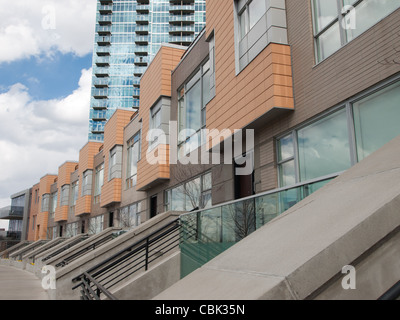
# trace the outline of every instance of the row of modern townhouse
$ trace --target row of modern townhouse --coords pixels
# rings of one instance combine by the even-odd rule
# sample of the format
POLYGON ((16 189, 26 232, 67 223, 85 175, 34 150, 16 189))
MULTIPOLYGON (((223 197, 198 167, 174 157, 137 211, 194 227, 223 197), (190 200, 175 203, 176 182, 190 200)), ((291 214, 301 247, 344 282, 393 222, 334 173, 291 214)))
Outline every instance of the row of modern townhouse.
MULTIPOLYGON (((50 239, 61 236, 70 237, 80 233, 97 233, 110 226, 132 228, 165 211, 188 211, 206 208, 277 189, 286 190, 303 185, 313 191, 363 159, 400 133, 400 65, 398 61, 400 35, 400 3, 396 1, 326 1, 208 0, 206 27, 189 48, 168 44, 163 45, 141 79, 140 111, 117 110, 105 126, 103 143, 89 141, 80 151, 78 161, 67 161, 58 168, 58 173, 44 175, 30 190, 30 204, 25 219, 25 236, 27 240, 50 239), (241 152, 228 153, 242 133, 241 152), (249 162, 252 170, 244 174, 235 174, 249 162), (213 152, 202 158, 201 149, 213 152), (216 154, 219 161, 209 161, 216 154), (207 134, 206 129, 221 135, 207 134), (355 16, 356 24, 349 23, 355 16)), ((297 194, 288 191, 282 205, 287 209, 296 200, 297 194)), ((275 216, 266 210, 263 219, 269 220, 275 216)), ((259 206, 260 212, 270 204, 264 203, 259 206)))

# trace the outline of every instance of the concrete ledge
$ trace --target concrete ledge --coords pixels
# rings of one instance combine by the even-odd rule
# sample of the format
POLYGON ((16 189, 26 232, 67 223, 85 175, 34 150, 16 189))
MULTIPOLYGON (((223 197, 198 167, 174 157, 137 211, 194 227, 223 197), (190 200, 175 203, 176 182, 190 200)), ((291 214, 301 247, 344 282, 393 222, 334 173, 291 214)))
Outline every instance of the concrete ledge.
POLYGON ((254 233, 162 293, 155 299, 231 299, 304 299, 312 297, 329 298, 345 297, 349 299, 376 299, 386 290, 400 279, 399 262, 388 266, 384 264, 385 259, 380 259, 372 256, 382 254, 372 248, 391 248, 392 255, 400 260, 400 237, 390 237, 400 226, 400 136, 312 195, 290 209, 284 214, 254 233), (344 265, 353 265, 364 269, 363 276, 359 280, 367 281, 360 288, 374 287, 378 290, 351 290, 343 293, 344 289, 337 286, 324 295, 324 291, 333 286, 332 279, 343 278, 341 271, 344 265), (379 269, 387 272, 372 272, 379 269), (357 262, 362 258, 363 263, 357 262))
POLYGON ((87 239, 68 249, 58 255, 53 257, 46 261, 47 264, 53 265, 55 266, 67 257, 72 255, 78 252, 83 248, 87 247, 96 242, 102 238, 109 235, 114 232, 122 230, 119 228, 112 227, 114 228, 109 228, 105 230, 100 233, 93 235, 92 235, 87 239))
POLYGON ((48 240, 38 240, 10 254, 9 257, 13 259, 20 260, 22 259, 22 256, 28 253, 33 251, 39 247, 50 241, 48 240))
POLYGON ((145 222, 137 228, 133 229, 113 240, 108 242, 99 248, 92 251, 62 268, 58 269, 56 274, 57 282, 57 290, 48 290, 51 298, 71 300, 72 299, 79 299, 79 290, 72 290, 73 285, 72 279, 80 275, 84 272, 105 260, 115 254, 119 251, 130 246, 143 239, 161 227, 176 219, 180 213, 174 212, 166 212, 168 213, 161 214, 145 222))
POLYGON ((11 253, 16 252, 16 251, 21 249, 32 243, 33 242, 29 241, 25 240, 26 241, 22 241, 15 245, 1 252, 0 253, 0 257, 3 258, 8 258, 11 253))
POLYGON ((22 260, 23 260, 27 263, 33 262, 34 264, 35 260, 36 256, 37 256, 46 251, 51 249, 66 240, 67 239, 62 237, 58 237, 52 240, 51 240, 46 243, 35 249, 34 250, 22 255, 22 260))

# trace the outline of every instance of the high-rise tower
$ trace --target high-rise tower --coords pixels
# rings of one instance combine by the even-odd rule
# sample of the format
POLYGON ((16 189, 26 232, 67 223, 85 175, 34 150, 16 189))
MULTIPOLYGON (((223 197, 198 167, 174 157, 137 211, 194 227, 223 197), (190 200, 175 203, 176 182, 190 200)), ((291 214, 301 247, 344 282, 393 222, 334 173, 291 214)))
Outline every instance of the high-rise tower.
POLYGON ((170 43, 188 46, 205 25, 205 0, 98 0, 96 23, 96 31, 93 58, 93 73, 91 99, 89 127, 89 140, 103 141, 104 135, 104 125, 116 109, 130 109, 139 107, 140 78, 155 55, 162 43, 170 43))

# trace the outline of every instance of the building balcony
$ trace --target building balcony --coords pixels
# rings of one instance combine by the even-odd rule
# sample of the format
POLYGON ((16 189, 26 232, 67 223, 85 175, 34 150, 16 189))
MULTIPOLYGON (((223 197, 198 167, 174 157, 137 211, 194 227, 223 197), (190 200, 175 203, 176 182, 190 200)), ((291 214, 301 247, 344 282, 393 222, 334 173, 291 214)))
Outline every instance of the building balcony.
POLYGON ((23 218, 24 208, 25 207, 15 206, 8 206, 1 209, 0 210, 0 219, 11 220, 19 220, 23 218))
POLYGON ((109 4, 107 5, 100 5, 99 10, 100 14, 108 14, 112 13, 113 6, 109 4))
POLYGON ((90 112, 90 119, 98 121, 105 121, 107 118, 107 111, 105 110, 96 110, 92 109, 90 112))
POLYGON ((169 9, 169 12, 174 14, 183 13, 194 13, 195 11, 195 6, 194 4, 192 5, 171 5, 169 9))
POLYGON ((104 35, 111 35, 111 26, 109 25, 96 25, 96 29, 95 30, 98 34, 103 36, 104 35))
POLYGON ((190 34, 194 34, 195 32, 195 26, 193 25, 171 25, 169 28, 169 34, 171 35, 190 34))
POLYGON ((107 56, 101 56, 103 57, 99 57, 95 60, 96 66, 100 67, 109 66, 109 57, 107 56))
POLYGON ((133 87, 136 88, 140 88, 140 79, 138 76, 135 80, 134 78, 132 82, 133 83, 133 87))
POLYGON ((149 61, 149 58, 147 57, 139 57, 134 59, 134 64, 135 66, 139 66, 143 67, 148 65, 149 61))
POLYGON ((172 24, 176 24, 180 23, 185 24, 194 24, 195 22, 195 17, 192 13, 192 15, 171 15, 169 18, 169 23, 172 24))
POLYGON ((108 77, 109 73, 109 69, 105 67, 98 67, 97 69, 96 67, 95 73, 96 77, 108 77))
POLYGON ((104 133, 104 130, 105 122, 94 122, 90 128, 91 132, 94 133, 104 133))
POLYGON ((146 35, 140 35, 135 37, 135 43, 141 45, 147 45, 149 41, 149 37, 146 35))
POLYGON ((112 4, 113 2, 113 0, 100 0, 100 4, 103 5, 112 4))
POLYGON ((110 54, 110 46, 101 46, 103 47, 98 47, 96 50, 97 55, 100 56, 109 56, 110 54))
POLYGON ((133 91, 133 95, 132 95, 134 99, 139 99, 140 97, 140 89, 134 89, 133 91))
POLYGON ((109 36, 99 36, 97 39, 97 44, 100 46, 106 46, 111 44, 111 37, 109 36))
POLYGON ((112 24, 112 15, 100 15, 99 20, 98 18, 98 23, 101 25, 108 25, 112 24))
POLYGON ((181 35, 183 36, 169 36, 169 41, 170 43, 179 44, 189 44, 193 42, 195 37, 192 35, 187 36, 181 35))
POLYGON ((149 12, 149 5, 147 4, 138 4, 136 7, 136 12, 142 14, 148 14, 149 12))
POLYGON ((146 71, 147 67, 136 67, 138 68, 134 68, 134 72, 133 73, 135 77, 141 77, 145 71, 146 71))
POLYGON ((97 100, 92 102, 92 105, 91 105, 94 110, 103 110, 108 108, 108 100, 106 99, 99 99, 97 100))
POLYGON ((149 22, 149 15, 147 14, 141 14, 136 16, 136 23, 139 24, 146 24, 146 26, 149 22))
POLYGON ((149 51, 149 47, 147 46, 136 46, 135 50, 135 54, 141 56, 147 56, 149 51))
POLYGON ((108 87, 109 83, 109 79, 108 77, 106 78, 95 78, 93 82, 94 86, 97 88, 104 88, 108 87))
POLYGON ((107 98, 108 96, 108 90, 107 88, 105 89, 92 89, 92 96, 96 99, 100 99, 107 98))
POLYGON ((149 32, 149 25, 137 25, 135 31, 137 35, 147 35, 149 32))

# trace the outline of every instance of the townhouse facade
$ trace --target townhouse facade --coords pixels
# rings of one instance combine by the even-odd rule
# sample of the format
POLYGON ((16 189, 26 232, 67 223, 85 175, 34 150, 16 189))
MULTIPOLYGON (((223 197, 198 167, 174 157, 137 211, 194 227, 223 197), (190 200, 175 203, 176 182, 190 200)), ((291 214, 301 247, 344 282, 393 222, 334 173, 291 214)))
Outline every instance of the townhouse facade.
MULTIPOLYGON (((375 0, 352 1, 301 0, 297 1, 237 0, 207 0, 207 27, 200 33, 189 48, 164 43, 147 68, 140 82, 140 107, 138 111, 117 110, 106 124, 104 130, 104 143, 90 142, 81 149, 78 162, 67 162, 60 166, 57 174, 44 176, 37 185, 33 186, 27 238, 33 240, 72 236, 81 233, 95 233, 112 226, 133 228, 163 212, 207 210, 210 222, 213 207, 277 190, 286 190, 283 207, 288 208, 297 201, 297 187, 306 186, 309 192, 316 190, 400 134, 400 69, 398 50, 400 39, 400 1, 386 1, 384 5, 375 0), (236 174, 250 163, 251 171, 244 174, 236 174), (201 150, 210 152, 202 156, 201 150)), ((260 201, 255 208, 265 222, 278 215, 265 209, 272 204, 260 201)), ((216 228, 210 227, 207 236, 215 237, 216 228)))

